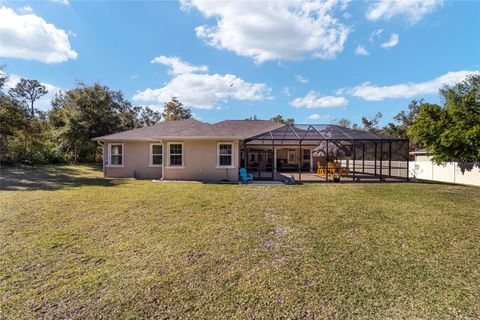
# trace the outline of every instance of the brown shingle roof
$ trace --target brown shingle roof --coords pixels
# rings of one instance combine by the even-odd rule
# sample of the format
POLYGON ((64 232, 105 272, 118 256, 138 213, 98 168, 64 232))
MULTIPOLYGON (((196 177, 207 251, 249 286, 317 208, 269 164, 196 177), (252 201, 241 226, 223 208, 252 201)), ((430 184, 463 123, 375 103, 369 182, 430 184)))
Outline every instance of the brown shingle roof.
POLYGON ((205 136, 212 137, 239 137, 232 132, 232 131, 220 128, 208 123, 199 122, 201 123, 193 126, 185 127, 187 126, 182 126, 175 131, 169 132, 168 136, 175 136, 182 137, 186 136, 191 137, 207 137, 205 136))
POLYGON ((247 138, 253 136, 273 130, 284 126, 285 125, 268 120, 225 120, 214 124, 214 126, 230 131, 237 135, 247 138))
POLYGON ((227 120, 213 124, 203 122, 193 119, 186 119, 188 120, 168 121, 155 125, 126 131, 95 138, 93 140, 99 141, 108 140, 150 140, 161 139, 171 137, 208 138, 206 137, 243 139, 284 126, 284 125, 265 120, 227 120))
POLYGON ((172 137, 218 137, 239 138, 239 136, 229 130, 214 126, 214 125, 206 123, 193 119, 186 119, 188 120, 170 121, 162 122, 156 125, 126 131, 95 138, 93 140, 101 141, 106 140, 150 140, 172 137))

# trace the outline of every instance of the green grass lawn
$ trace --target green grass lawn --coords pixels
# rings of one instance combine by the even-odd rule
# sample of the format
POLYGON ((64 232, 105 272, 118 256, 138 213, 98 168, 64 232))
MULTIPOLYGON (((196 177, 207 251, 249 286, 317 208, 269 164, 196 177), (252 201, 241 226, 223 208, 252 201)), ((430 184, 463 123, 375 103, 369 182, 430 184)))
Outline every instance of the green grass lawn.
POLYGON ((480 188, 433 184, 398 183, 394 184, 308 184, 301 186, 251 186, 190 183, 157 183, 145 180, 101 180, 101 169, 85 166, 52 167, 33 168, 2 168, 0 200, 0 317, 5 319, 24 318, 274 318, 436 318, 480 318, 480 188))

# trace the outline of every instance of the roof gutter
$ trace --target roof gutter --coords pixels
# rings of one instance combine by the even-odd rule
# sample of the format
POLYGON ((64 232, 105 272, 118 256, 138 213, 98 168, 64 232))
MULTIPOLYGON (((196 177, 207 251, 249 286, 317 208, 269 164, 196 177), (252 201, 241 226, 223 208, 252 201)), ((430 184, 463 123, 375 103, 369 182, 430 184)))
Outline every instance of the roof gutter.
POLYGON ((94 138, 91 140, 96 141, 134 141, 156 141, 159 139, 147 138, 109 138, 97 137, 99 138, 94 138))
POLYGON ((104 138, 100 137, 91 139, 94 141, 140 141, 153 142, 161 140, 244 140, 246 137, 238 136, 161 136, 163 137, 141 138, 104 138))

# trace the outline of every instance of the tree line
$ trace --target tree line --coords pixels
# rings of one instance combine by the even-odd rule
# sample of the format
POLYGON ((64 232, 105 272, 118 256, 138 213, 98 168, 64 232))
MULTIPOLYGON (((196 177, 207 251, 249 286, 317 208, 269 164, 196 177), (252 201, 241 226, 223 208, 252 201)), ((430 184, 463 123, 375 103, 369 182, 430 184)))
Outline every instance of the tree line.
MULTIPOLYGON (((408 138, 410 144, 409 149, 426 148, 432 152, 433 160, 438 163, 454 161, 480 163, 480 75, 474 74, 452 86, 445 86, 439 90, 441 105, 428 103, 423 100, 413 100, 408 104, 407 109, 400 112, 393 117, 393 121, 382 127, 378 126, 383 115, 380 111, 373 118, 362 117, 361 124, 357 124, 346 118, 336 119, 332 122, 339 126, 403 138, 408 138)), ((294 124, 295 120, 291 118, 286 119, 281 115, 277 115, 269 120, 284 124, 294 124)), ((245 120, 259 120, 255 115, 245 120)))
POLYGON ((410 143, 410 149, 425 148, 432 152, 433 160, 438 163, 455 161, 462 162, 471 162, 479 164, 480 160, 480 75, 474 74, 452 86, 445 86, 439 90, 441 105, 429 103, 422 100, 412 100, 406 109, 394 116, 394 121, 383 127, 378 127, 379 122, 383 115, 379 112, 371 119, 363 117, 361 126, 352 123, 347 119, 341 119, 337 121, 338 125, 409 139, 410 143))
POLYGON ((3 89, 8 79, 4 66, 0 68, 0 164, 44 164, 68 162, 95 162, 101 160, 101 150, 98 145, 92 138, 126 130, 158 124, 162 119, 166 121, 191 118, 192 114, 175 97, 166 104, 162 113, 145 106, 133 106, 123 95, 122 91, 116 91, 98 83, 87 85, 81 82, 77 83, 75 88, 57 93, 51 101, 51 109, 47 112, 36 109, 36 103, 49 92, 45 86, 36 80, 22 79, 5 93, 3 89))
MULTIPOLYGON (((42 164, 72 162, 96 162, 101 160, 101 147, 92 138, 118 132, 157 124, 161 121, 168 121, 191 118, 193 113, 174 97, 165 104, 163 112, 158 112, 146 106, 133 106, 121 93, 99 83, 88 85, 79 81, 73 89, 56 93, 51 102, 51 109, 47 112, 36 109, 36 103, 49 92, 38 80, 22 79, 5 93, 3 89, 8 79, 4 66, 0 66, 0 164, 42 164)), ((340 126, 410 139, 410 149, 427 148, 433 152, 434 160, 438 162, 451 161, 474 162, 480 161, 480 75, 473 75, 452 86, 446 86, 439 91, 442 105, 427 103, 423 100, 412 100, 407 109, 399 112, 387 126, 379 127, 379 123, 383 116, 380 112, 371 118, 363 117, 360 126, 344 118, 335 120, 334 123, 340 126)), ((294 119, 276 115, 271 121, 286 124, 294 124, 294 119)), ((257 116, 252 116, 248 120, 258 120, 257 116)))

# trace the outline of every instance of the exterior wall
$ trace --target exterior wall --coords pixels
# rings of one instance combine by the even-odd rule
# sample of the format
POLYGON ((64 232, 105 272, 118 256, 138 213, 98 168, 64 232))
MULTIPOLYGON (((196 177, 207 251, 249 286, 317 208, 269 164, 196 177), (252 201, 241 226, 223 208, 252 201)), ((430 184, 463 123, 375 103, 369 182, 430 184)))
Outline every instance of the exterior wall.
POLYGON ((198 140, 184 141, 164 141, 164 149, 166 153, 164 160, 165 179, 170 180, 190 180, 213 181, 225 180, 234 181, 238 181, 239 157, 239 146, 238 142, 233 145, 233 168, 217 168, 217 146, 218 142, 234 142, 232 141, 198 140), (184 142, 184 168, 168 167, 168 142, 184 142))
POLYGON ((150 146, 149 142, 132 142, 121 141, 117 142, 105 142, 103 150, 104 176, 112 178, 131 178, 135 177, 141 179, 158 179, 162 178, 162 167, 149 167, 149 163, 150 161, 149 156, 150 151, 149 150, 150 146), (122 142, 123 146, 123 166, 119 167, 109 166, 108 162, 110 149, 108 144, 117 144, 122 142))
POLYGON ((227 141, 203 140, 198 140, 182 141, 176 140, 174 141, 163 141, 163 167, 150 167, 150 142, 129 142, 125 141, 111 142, 105 142, 103 150, 104 162, 104 176, 112 178, 124 178, 157 179, 163 178, 167 180, 185 180, 218 181, 223 180, 238 181, 239 157, 239 142, 227 141), (233 143, 233 167, 225 168, 217 168, 217 146, 219 142, 226 142, 233 143), (183 167, 169 167, 168 164, 169 151, 168 142, 175 143, 183 143, 183 167), (110 148, 108 144, 118 144, 123 143, 123 167, 108 166, 110 148))

